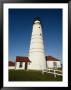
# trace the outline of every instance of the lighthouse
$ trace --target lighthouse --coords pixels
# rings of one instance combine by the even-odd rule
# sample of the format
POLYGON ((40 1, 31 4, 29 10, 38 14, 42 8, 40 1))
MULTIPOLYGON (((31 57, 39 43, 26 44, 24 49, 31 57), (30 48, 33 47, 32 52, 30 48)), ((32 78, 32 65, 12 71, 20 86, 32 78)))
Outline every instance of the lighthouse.
POLYGON ((32 27, 32 32, 30 44, 29 54, 29 58, 31 62, 28 67, 28 69, 33 70, 46 70, 46 63, 44 49, 43 36, 42 31, 42 27, 40 19, 38 17, 34 19, 32 27))

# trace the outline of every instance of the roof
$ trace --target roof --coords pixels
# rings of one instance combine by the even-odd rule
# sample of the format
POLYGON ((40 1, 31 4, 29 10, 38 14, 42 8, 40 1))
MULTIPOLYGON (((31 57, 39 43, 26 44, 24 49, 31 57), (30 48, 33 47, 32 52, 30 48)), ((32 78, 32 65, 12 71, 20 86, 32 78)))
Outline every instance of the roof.
POLYGON ((52 56, 46 56, 46 61, 59 61, 59 60, 52 56))
POLYGON ((9 63, 9 66, 15 66, 15 63, 13 61, 9 61, 8 65, 9 63))
POLYGON ((24 57, 18 56, 16 58, 16 62, 30 62, 30 61, 28 57, 24 57))

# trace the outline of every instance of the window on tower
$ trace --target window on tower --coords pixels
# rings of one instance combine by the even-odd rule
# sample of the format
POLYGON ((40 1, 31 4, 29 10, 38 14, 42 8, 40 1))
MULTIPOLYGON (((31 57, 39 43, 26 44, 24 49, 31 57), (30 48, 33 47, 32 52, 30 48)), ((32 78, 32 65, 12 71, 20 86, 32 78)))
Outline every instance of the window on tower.
POLYGON ((41 37, 41 34, 40 35, 41 37))

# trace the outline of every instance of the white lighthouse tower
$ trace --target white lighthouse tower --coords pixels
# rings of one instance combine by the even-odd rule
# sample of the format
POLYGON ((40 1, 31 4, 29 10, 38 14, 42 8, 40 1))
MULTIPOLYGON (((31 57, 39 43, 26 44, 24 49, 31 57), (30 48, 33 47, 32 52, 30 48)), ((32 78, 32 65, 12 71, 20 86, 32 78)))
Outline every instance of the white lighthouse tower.
POLYGON ((43 40, 42 29, 41 20, 40 22, 39 18, 35 18, 34 23, 33 21, 32 33, 30 45, 29 56, 29 58, 31 62, 29 66, 28 67, 29 69, 34 70, 45 70, 46 68, 46 63, 44 51, 44 47, 43 40))

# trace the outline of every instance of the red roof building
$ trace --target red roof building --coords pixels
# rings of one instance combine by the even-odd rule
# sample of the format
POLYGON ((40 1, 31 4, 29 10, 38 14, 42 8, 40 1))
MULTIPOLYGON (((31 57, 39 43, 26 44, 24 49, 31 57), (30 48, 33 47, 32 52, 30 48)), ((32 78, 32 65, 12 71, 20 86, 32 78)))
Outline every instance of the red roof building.
POLYGON ((46 61, 60 61, 54 57, 50 56, 46 56, 46 61))
POLYGON ((9 61, 9 66, 15 66, 15 63, 11 61, 9 61))

